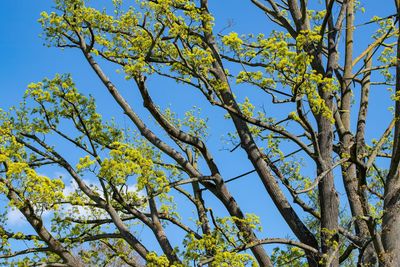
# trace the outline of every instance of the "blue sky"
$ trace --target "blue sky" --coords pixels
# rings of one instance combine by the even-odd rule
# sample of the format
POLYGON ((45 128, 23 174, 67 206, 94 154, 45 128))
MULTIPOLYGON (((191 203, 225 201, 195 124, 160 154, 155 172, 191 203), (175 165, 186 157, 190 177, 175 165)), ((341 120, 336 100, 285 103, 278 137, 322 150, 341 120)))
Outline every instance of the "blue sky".
MULTIPOLYGON (((123 126, 127 124, 132 127, 115 104, 110 98, 85 61, 78 50, 62 50, 55 48, 49 48, 43 45, 44 41, 40 38, 41 28, 37 20, 41 11, 51 11, 52 1, 43 1, 13 0, 0 3, 0 56, 1 60, 0 71, 0 108, 6 109, 20 101, 27 85, 31 82, 39 81, 46 77, 52 78, 56 73, 71 73, 80 91, 95 96, 100 113, 106 118, 115 117, 117 122, 123 126)), ((232 130, 232 126, 229 122, 221 120, 225 112, 209 108, 199 94, 188 88, 178 88, 174 82, 168 81, 162 81, 152 78, 151 82, 154 87, 151 91, 154 98, 164 108, 170 104, 181 115, 193 105, 206 107, 204 116, 209 117, 211 134, 208 140, 216 157, 217 162, 221 164, 224 177, 229 178, 252 169, 251 165, 246 161, 247 157, 240 151, 229 153, 222 150, 221 138, 227 131, 232 130)), ((240 204, 246 212, 255 213, 262 217, 264 232, 263 236, 277 237, 290 235, 290 232, 266 194, 264 188, 255 175, 251 175, 230 184, 230 189, 240 204)), ((250 1, 236 0, 210 1, 210 6, 216 17, 216 29, 222 29, 232 20, 234 25, 226 33, 232 30, 242 33, 246 33, 250 30, 254 33, 263 32, 267 34, 271 31, 271 25, 262 12, 250 5, 250 1)), ((390 119, 390 112, 386 109, 391 103, 385 88, 373 88, 372 92, 370 117, 368 135, 372 137, 379 138, 390 119)), ((108 75, 115 80, 130 103, 144 118, 150 117, 144 110, 138 93, 133 84, 124 80, 122 75, 117 74, 114 69, 108 67, 108 75)), ((365 1, 366 13, 357 18, 356 24, 368 21, 373 15, 386 16, 392 13, 392 1, 365 1)), ((360 27, 356 32, 356 39, 355 56, 359 54, 368 44, 373 26, 360 27)), ((247 95, 257 97, 244 89, 236 94, 240 97, 247 95)), ((256 103, 263 104, 262 99, 255 99, 256 103)), ((280 113, 272 107, 271 112, 280 113)), ((155 124, 149 123, 150 127, 156 128, 155 124)), ((211 198, 210 205, 217 202, 211 198)), ((185 213, 189 214, 192 212, 186 209, 185 213)))

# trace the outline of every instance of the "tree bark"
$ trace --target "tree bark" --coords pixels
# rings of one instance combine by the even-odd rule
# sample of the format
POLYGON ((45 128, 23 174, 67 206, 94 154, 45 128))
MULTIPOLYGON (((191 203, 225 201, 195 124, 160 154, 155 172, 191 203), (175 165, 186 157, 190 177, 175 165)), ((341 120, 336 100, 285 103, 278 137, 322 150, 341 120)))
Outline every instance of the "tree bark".
MULTIPOLYGON (((331 170, 321 181, 318 188, 319 192, 319 198, 321 213, 321 244, 322 252, 327 258, 331 258, 331 262, 330 266, 339 266, 339 242, 338 233, 339 201, 334 182, 334 176, 331 170)), ((318 127, 319 138, 318 140, 322 158, 325 166, 318 164, 317 171, 318 175, 330 168, 332 165, 332 155, 333 151, 332 147, 333 135, 333 131, 331 123, 329 119, 322 116, 321 115, 317 121, 318 127)), ((324 97, 327 105, 330 106, 331 102, 328 97, 324 97)))
MULTIPOLYGON (((392 157, 389 172, 386 179, 384 198, 384 212, 382 226, 382 240, 385 251, 384 260, 384 266, 397 266, 400 262, 400 98, 399 100, 400 92, 400 34, 397 40, 397 46, 396 79, 396 89, 395 116, 394 145, 393 143, 392 157)), ((400 6, 399 0, 395 0, 398 15, 400 11, 399 4, 400 6)))
MULTIPOLYGON (((354 0, 348 0, 346 10, 346 24, 345 47, 345 58, 344 73, 341 88, 341 98, 340 115, 343 127, 344 133, 339 135, 341 143, 341 154, 349 155, 354 154, 355 150, 352 150, 352 146, 361 147, 361 140, 357 140, 355 145, 354 138, 351 132, 351 103, 353 94, 351 84, 353 77, 352 70, 353 66, 354 20, 354 0)), ((365 195, 365 177, 366 171, 363 166, 358 166, 360 168, 357 173, 357 165, 354 161, 358 155, 352 155, 354 160, 348 165, 342 165, 343 181, 348 199, 352 217, 355 218, 355 227, 357 235, 366 240, 370 238, 370 231, 374 232, 373 225, 369 229, 366 221, 361 218, 369 215, 369 209, 365 195)), ((361 117, 365 124, 365 121, 368 99, 369 83, 362 83, 362 91, 359 121, 361 117)), ((365 250, 361 259, 363 264, 370 264, 372 267, 377 261, 371 241, 365 250)), ((366 56, 365 67, 367 68, 372 66, 371 54, 369 52, 366 56)), ((356 139, 363 138, 364 132, 364 128, 357 127, 356 139)), ((369 79, 368 75, 365 76, 369 79)))

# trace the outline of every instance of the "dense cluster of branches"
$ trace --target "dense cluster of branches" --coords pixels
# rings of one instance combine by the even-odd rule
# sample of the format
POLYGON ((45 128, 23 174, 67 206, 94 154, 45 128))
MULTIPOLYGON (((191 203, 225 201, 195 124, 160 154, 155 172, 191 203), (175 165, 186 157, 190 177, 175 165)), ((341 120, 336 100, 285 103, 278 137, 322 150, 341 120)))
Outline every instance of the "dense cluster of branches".
POLYGON ((213 17, 207 0, 183 0, 109 1, 111 9, 99 10, 82 0, 55 0, 56 9, 51 13, 42 12, 40 19, 48 44, 56 47, 78 49, 121 110, 135 126, 138 132, 122 130, 116 124, 102 121, 94 99, 78 92, 70 76, 62 75, 29 85, 24 102, 18 109, 0 114, 0 192, 6 196, 11 206, 19 210, 35 232, 31 234, 15 232, 3 222, 0 227, 2 238, 1 263, 54 266, 123 266, 244 266, 252 264, 262 266, 396 266, 400 261, 400 142, 400 81, 398 17, 399 1, 393 1, 393 14, 383 18, 365 18, 366 23, 378 26, 364 50, 354 37, 356 16, 366 4, 351 0, 326 0, 319 4, 301 0, 250 0, 248 4, 265 15, 265 23, 273 24, 277 30, 267 33, 215 34, 213 17), (225 163, 216 161, 207 142, 207 121, 198 117, 197 110, 188 111, 183 119, 170 110, 162 110, 151 96, 149 78, 176 80, 178 86, 191 87, 200 92, 209 103, 203 110, 224 109, 235 130, 230 136, 236 145, 232 150, 242 149, 255 170, 233 178, 225 177, 221 167, 225 163), (291 232, 292 239, 262 235, 259 218, 242 210, 229 188, 229 182, 255 172, 291 232), (371 87, 384 85, 393 87, 392 96, 395 105, 391 121, 374 142, 366 138, 366 126, 371 87), (116 65, 137 88, 149 113, 166 135, 150 128, 104 71, 116 65), (262 99, 265 106, 285 107, 275 117, 250 103, 252 93, 262 99), (182 199, 186 209, 195 210, 193 223, 178 215, 183 204, 173 198, 182 199), (241 102, 233 92, 244 83, 250 97, 241 102), (42 174, 53 168, 62 169, 67 175, 54 179, 42 174), (150 247, 143 242, 140 229, 145 229, 154 240, 150 247), (344 186, 347 203, 340 204, 337 190, 339 184, 344 186), (229 217, 211 204, 216 201, 222 204, 229 217), (183 241, 175 244, 171 237, 179 232, 183 241), (294 156, 305 158, 306 168, 302 166, 294 156), (278 247, 269 255, 266 248, 272 244, 278 247), (74 182, 71 190, 65 190, 69 178, 74 182), (20 250, 19 241, 30 248, 20 250), (306 177, 311 169, 314 177, 306 177), (205 190, 213 196, 204 197, 205 190))

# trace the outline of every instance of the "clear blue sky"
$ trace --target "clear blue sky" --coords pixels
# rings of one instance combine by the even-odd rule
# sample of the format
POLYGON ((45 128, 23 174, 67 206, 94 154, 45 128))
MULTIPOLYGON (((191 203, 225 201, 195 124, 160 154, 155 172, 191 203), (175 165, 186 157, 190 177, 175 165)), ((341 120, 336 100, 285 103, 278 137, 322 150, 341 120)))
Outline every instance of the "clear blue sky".
MULTIPOLYGON (((12 0, 14 1, 2 1, 0 5, 0 56, 1 60, 0 71, 0 108, 6 109, 20 101, 27 85, 31 82, 39 81, 45 77, 52 77, 57 73, 71 73, 80 91, 94 95, 98 101, 99 110, 106 118, 115 117, 120 124, 128 123, 123 117, 121 112, 109 98, 105 90, 96 78, 81 55, 79 51, 70 49, 63 51, 56 48, 49 48, 43 45, 44 41, 40 38, 41 28, 37 20, 41 11, 51 11, 52 1, 12 0)), ((264 236, 276 237, 290 235, 290 232, 267 196, 263 187, 256 176, 252 175, 230 184, 230 189, 242 207, 247 212, 252 212, 261 215, 265 232, 264 236), (248 181, 255 181, 250 186, 248 181)), ((232 29, 241 33, 258 32, 270 33, 271 25, 263 14, 250 5, 250 1, 236 0, 210 1, 210 6, 216 17, 216 29, 221 29, 232 19, 234 23, 232 29)), ((232 128, 229 122, 220 122, 224 112, 207 108, 205 116, 210 117, 211 133, 209 143, 214 146, 213 150, 216 156, 217 162, 221 163, 224 176, 228 178, 252 169, 249 163, 244 160, 246 156, 240 152, 231 153, 220 151, 222 147, 220 143, 221 135, 232 128)), ((172 82, 152 80, 154 97, 164 109, 170 104, 177 109, 180 113, 194 105, 199 106, 205 105, 205 101, 201 100, 201 96, 188 88, 180 89, 172 82)), ((378 138, 390 119, 387 108, 390 103, 384 88, 373 89, 369 125, 369 136, 378 138)), ((365 1, 366 13, 358 17, 356 24, 368 21, 373 15, 386 16, 392 13, 393 0, 371 1, 365 1)), ((137 111, 144 116, 149 116, 144 112, 140 99, 132 83, 124 81, 123 76, 116 74, 114 70, 110 69, 109 75, 120 84, 122 91, 137 111)), ((356 32, 356 40, 362 40, 355 50, 355 56, 367 46, 371 31, 360 27, 356 32)), ((245 92, 238 92, 239 97, 251 93, 245 92)), ((262 104, 262 99, 257 99, 255 103, 262 104)), ((149 124, 152 128, 156 128, 155 124, 149 124)))

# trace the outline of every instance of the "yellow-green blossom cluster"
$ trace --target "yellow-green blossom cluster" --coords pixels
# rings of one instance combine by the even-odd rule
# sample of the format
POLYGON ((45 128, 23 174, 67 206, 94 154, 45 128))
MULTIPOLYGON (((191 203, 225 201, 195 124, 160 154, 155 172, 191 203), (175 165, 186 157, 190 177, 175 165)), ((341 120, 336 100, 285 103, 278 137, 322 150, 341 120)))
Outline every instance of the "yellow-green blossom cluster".
POLYGON ((165 255, 158 256, 155 252, 151 252, 147 254, 146 259, 146 267, 183 267, 184 265, 176 263, 171 263, 165 255))
POLYGON ((72 79, 69 75, 57 75, 52 79, 46 79, 41 82, 29 84, 28 88, 25 94, 26 99, 32 99, 39 104, 32 111, 31 117, 35 117, 30 125, 35 132, 39 131, 46 133, 42 130, 57 129, 62 119, 72 121, 77 130, 82 134, 74 140, 83 146, 87 146, 84 142, 85 136, 90 135, 90 138, 98 143, 109 143, 115 140, 120 140, 123 133, 111 125, 102 122, 101 115, 96 112, 95 100, 91 97, 89 98, 79 93, 72 79))
POLYGON ((59 6, 61 12, 48 14, 43 12, 40 21, 45 31, 49 45, 62 46, 79 43, 85 40, 84 48, 94 56, 101 56, 115 63, 119 64, 126 75, 126 79, 135 78, 143 74, 172 72, 177 81, 191 82, 199 78, 203 79, 203 86, 208 86, 216 90, 226 89, 226 82, 221 83, 212 76, 209 71, 216 59, 210 48, 204 42, 203 36, 211 33, 213 25, 213 17, 206 9, 189 0, 162 0, 158 1, 143 1, 139 4, 124 11, 120 8, 121 4, 118 0, 112 13, 107 10, 98 11, 82 1, 76 1, 76 5, 69 3, 59 6))
POLYGON ((239 37, 238 33, 234 32, 231 32, 230 34, 223 36, 222 40, 223 44, 229 47, 234 50, 238 50, 242 47, 243 43, 243 40, 239 37))
POLYGON ((155 169, 152 159, 141 151, 127 144, 116 142, 110 145, 112 148, 109 153, 110 157, 103 160, 100 167, 99 176, 117 185, 126 183, 128 177, 136 175, 137 177, 137 189, 141 190, 147 187, 154 190, 162 189, 162 191, 169 192, 168 181, 163 171, 155 169))
POLYGON ((225 266, 236 266, 240 267, 249 266, 257 266, 257 264, 252 256, 248 254, 244 253, 239 253, 235 251, 229 251, 229 249, 223 242, 222 237, 218 233, 202 235, 204 236, 200 239, 196 239, 193 235, 190 235, 186 238, 185 243, 186 250, 185 254, 185 258, 189 261, 193 260, 200 261, 207 260, 208 257, 212 255, 213 259, 210 264, 210 265, 214 267, 225 266))
POLYGON ((249 83, 257 86, 267 91, 276 89, 278 85, 284 88, 289 87, 294 98, 298 99, 304 96, 308 103, 310 108, 314 114, 319 114, 329 119, 333 122, 332 112, 320 95, 320 91, 331 92, 337 89, 333 79, 325 77, 310 68, 314 57, 308 53, 305 48, 311 46, 315 46, 321 41, 321 37, 317 31, 302 31, 297 36, 294 45, 290 42, 294 40, 282 33, 274 32, 268 39, 261 35, 257 36, 256 40, 245 46, 237 34, 232 33, 222 38, 224 45, 229 46, 235 55, 242 61, 249 61, 259 66, 259 68, 251 71, 247 70, 240 71, 236 77, 236 83, 249 83))
MULTIPOLYGON (((63 194, 64 184, 61 179, 52 179, 44 175, 39 174, 24 161, 16 162, 5 154, 8 152, 0 154, 0 163, 3 163, 7 165, 7 170, 6 174, 7 180, 11 186, 15 183, 19 185, 18 191, 24 192, 24 197, 37 204, 42 205, 42 207, 56 209, 58 204, 55 204, 63 198, 63 194)), ((17 206, 23 203, 12 203, 17 206)), ((4 188, 7 185, 3 185, 4 188)))
POLYGON ((218 229, 214 229, 212 233, 203 235, 201 239, 197 239, 194 235, 190 234, 187 236, 184 242, 186 250, 184 254, 185 259, 190 260, 202 261, 207 260, 208 257, 213 256, 213 260, 210 264, 215 267, 220 266, 257 266, 257 264, 251 255, 244 253, 239 253, 236 249, 244 245, 243 241, 246 240, 246 236, 236 228, 236 223, 255 230, 261 230, 259 218, 252 214, 247 214, 245 218, 241 219, 236 217, 231 217, 217 218, 216 222, 218 225, 218 229))

